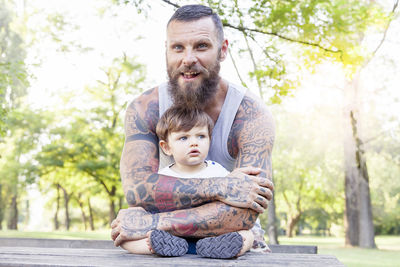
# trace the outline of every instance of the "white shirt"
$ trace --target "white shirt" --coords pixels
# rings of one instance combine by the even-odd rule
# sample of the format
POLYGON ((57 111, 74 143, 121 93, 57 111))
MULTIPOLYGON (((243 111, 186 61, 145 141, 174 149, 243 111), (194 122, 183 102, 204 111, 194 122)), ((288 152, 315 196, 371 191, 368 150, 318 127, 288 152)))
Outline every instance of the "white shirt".
POLYGON ((185 178, 208 178, 219 177, 223 177, 227 176, 230 172, 226 170, 223 166, 216 162, 210 160, 206 160, 205 163, 206 163, 206 167, 202 169, 198 172, 192 173, 179 173, 170 168, 175 164, 168 165, 170 166, 165 167, 158 172, 160 174, 174 177, 185 178))
POLYGON ((179 173, 170 168, 174 165, 174 163, 158 171, 159 174, 161 174, 174 177, 184 178, 188 179, 189 178, 204 178, 223 177, 227 176, 229 173, 222 165, 214 161, 210 160, 206 160, 206 167, 202 169, 198 172, 192 173, 179 173))

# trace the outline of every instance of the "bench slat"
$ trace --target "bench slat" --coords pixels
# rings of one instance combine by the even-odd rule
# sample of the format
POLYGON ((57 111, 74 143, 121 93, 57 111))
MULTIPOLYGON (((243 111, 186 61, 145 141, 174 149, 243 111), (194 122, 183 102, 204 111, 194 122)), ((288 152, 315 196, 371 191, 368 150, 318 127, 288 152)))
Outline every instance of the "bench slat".
MULTIPOLYGON (((111 240, 92 240, 60 239, 50 239, 28 238, 0 238, 0 247, 4 246, 11 247, 31 247, 54 248, 83 248, 106 249, 116 249, 111 240)), ((281 245, 269 245, 269 246, 273 253, 294 253, 313 254, 317 254, 317 246, 281 245)))

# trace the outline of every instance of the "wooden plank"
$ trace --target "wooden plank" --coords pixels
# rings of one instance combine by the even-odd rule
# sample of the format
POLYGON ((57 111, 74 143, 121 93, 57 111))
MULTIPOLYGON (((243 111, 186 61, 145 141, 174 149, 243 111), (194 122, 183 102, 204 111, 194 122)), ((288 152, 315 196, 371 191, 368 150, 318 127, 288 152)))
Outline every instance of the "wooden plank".
MULTIPOLYGON (((95 240, 55 239, 24 238, 0 238, 0 247, 5 246, 12 247, 16 246, 25 247, 41 247, 64 248, 87 248, 110 249, 116 249, 111 240, 95 240)), ((305 246, 283 245, 270 245, 270 249, 271 249, 273 253, 294 253, 313 254, 317 254, 317 246, 305 246)))
POLYGON ((250 252, 236 259, 224 260, 202 258, 196 255, 186 255, 182 257, 160 257, 153 255, 138 255, 130 254, 121 249, 87 249, 65 248, 16 247, 6 247, 4 246, 0 248, 0 266, 154 266, 158 265, 167 266, 283 266, 325 266, 344 266, 334 256, 313 254, 291 254, 273 253, 265 254, 250 252))

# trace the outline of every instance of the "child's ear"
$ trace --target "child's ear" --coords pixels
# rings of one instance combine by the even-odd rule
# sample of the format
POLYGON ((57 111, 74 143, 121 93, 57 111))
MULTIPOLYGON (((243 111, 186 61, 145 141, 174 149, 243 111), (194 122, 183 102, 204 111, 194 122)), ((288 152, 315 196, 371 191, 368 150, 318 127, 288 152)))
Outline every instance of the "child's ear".
POLYGON ((168 144, 165 140, 161 140, 160 139, 159 144, 162 150, 166 155, 171 156, 171 154, 168 144))

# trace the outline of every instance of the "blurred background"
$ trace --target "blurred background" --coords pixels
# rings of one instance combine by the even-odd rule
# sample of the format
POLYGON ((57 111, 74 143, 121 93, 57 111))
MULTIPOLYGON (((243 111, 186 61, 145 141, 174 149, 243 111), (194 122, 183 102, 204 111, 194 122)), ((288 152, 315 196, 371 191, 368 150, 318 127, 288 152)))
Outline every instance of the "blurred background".
POLYGON ((89 1, 67 0, 0 0, 0 236, 22 236, 109 239, 109 225, 120 209, 127 207, 119 177, 119 162, 124 140, 123 118, 126 105, 144 91, 167 80, 165 61, 165 35, 166 23, 177 7, 186 4, 201 3, 212 7, 222 18, 230 45, 229 58, 222 64, 221 75, 232 82, 244 85, 265 102, 273 114, 276 125, 276 139, 272 157, 275 194, 268 211, 260 216, 267 240, 273 244, 317 244, 322 252, 335 255, 348 266, 394 266, 400 262, 400 174, 400 26, 398 0, 328 1, 321 0, 283 1, 183 1, 103 0, 89 1))

